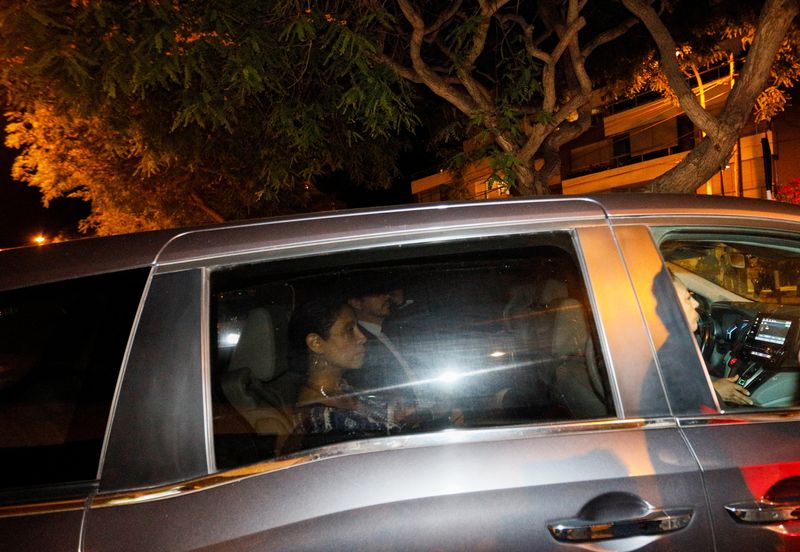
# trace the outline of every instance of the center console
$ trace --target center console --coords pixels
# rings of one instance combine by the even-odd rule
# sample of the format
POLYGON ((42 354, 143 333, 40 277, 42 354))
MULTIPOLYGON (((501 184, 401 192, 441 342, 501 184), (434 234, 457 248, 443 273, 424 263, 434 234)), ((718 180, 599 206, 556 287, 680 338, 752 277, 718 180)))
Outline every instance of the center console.
POLYGON ((768 370, 777 370, 780 366, 788 351, 795 351, 798 332, 800 328, 800 320, 795 317, 758 313, 746 329, 740 334, 740 338, 734 346, 727 361, 726 374, 739 374, 737 383, 748 389, 754 388, 764 380, 768 370))

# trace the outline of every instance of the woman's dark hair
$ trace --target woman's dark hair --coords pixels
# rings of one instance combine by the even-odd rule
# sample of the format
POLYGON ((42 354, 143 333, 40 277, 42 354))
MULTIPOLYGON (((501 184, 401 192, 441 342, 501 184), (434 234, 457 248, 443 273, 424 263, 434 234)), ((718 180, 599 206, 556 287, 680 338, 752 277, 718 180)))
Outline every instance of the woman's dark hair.
POLYGON ((303 373, 307 370, 308 349, 306 343, 306 336, 314 332, 326 340, 330 335, 330 330, 343 309, 347 306, 345 300, 340 297, 330 297, 328 298, 311 300, 300 305, 293 313, 289 325, 289 337, 290 365, 293 370, 303 373))

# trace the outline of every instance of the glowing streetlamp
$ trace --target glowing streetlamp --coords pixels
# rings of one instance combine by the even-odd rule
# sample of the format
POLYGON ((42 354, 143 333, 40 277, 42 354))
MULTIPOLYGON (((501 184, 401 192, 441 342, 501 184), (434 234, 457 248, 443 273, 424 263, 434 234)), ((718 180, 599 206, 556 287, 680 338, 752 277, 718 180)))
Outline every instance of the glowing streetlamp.
POLYGON ((36 236, 31 240, 35 243, 35 244, 40 246, 43 245, 47 242, 47 239, 44 235, 40 234, 36 236))

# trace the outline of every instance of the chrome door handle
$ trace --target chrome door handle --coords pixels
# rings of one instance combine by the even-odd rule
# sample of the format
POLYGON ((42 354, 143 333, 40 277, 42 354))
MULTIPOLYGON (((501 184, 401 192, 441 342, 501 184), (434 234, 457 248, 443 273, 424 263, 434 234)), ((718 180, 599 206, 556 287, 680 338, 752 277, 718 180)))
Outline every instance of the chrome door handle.
POLYGON ((653 510, 642 516, 627 519, 602 521, 575 519, 549 523, 548 528, 555 539, 564 542, 581 542, 620 538, 643 535, 653 535, 675 531, 686 527, 694 514, 692 508, 676 508, 667 510, 653 510))
POLYGON ((786 502, 774 502, 767 500, 756 500, 754 501, 744 501, 725 505, 725 508, 735 520, 742 523, 757 524, 779 523, 779 522, 800 520, 800 502, 796 501, 786 502))

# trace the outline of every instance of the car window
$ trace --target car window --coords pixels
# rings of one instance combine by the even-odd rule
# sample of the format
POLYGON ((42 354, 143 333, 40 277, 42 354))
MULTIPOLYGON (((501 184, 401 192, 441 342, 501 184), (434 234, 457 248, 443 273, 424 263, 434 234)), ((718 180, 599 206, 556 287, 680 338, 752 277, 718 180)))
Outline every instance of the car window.
POLYGON ((664 249, 668 258, 681 267, 705 280, 710 293, 731 301, 741 301, 750 300, 762 303, 787 304, 800 304, 797 285, 800 280, 800 258, 797 251, 780 248, 758 243, 746 243, 723 241, 692 241, 680 240, 665 242, 664 249), (711 291, 715 285, 718 289, 711 291))
POLYGON ((213 408, 217 467, 223 468, 341 441, 388 435, 606 417, 614 414, 606 371, 583 279, 569 233, 550 234, 327 256, 219 269, 212 275, 212 306, 214 319, 213 408))
POLYGON ((96 479, 101 448, 118 375, 133 321, 147 275, 147 271, 134 271, 27 288, 0 294, 0 463, 0 489, 78 482, 96 479))
POLYGON ((800 327, 800 296, 797 291, 800 278, 800 252, 796 237, 784 235, 748 234, 740 230, 719 229, 714 231, 672 231, 661 243, 661 250, 673 273, 690 291, 698 304, 699 321, 697 325, 696 338, 719 399, 725 409, 796 407, 800 404, 800 369, 797 365, 800 327))

